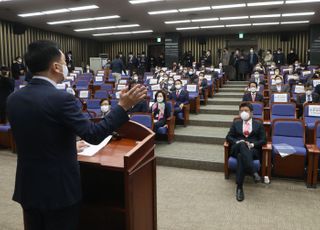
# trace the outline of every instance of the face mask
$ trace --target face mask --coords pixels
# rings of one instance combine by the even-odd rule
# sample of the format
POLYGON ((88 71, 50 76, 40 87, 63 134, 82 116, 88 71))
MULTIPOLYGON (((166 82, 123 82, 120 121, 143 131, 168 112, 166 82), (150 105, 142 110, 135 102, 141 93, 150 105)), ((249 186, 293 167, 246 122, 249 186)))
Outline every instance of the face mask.
POLYGON ((185 73, 187 73, 187 70, 182 71, 185 73))
POLYGON ((63 75, 65 79, 68 75, 69 73, 68 67, 66 65, 60 64, 62 66, 63 70, 63 75))
POLYGON ((245 121, 249 120, 250 116, 250 114, 244 111, 242 112, 241 112, 240 116, 243 121, 245 121))
POLYGON ((292 51, 290 51, 290 53, 295 53, 292 51))
POLYGON ((162 98, 164 97, 157 97, 157 101, 158 103, 162 103, 164 99, 162 98))
POLYGON ((204 77, 199 77, 199 80, 202 81, 203 81, 204 77))
POLYGON ((257 89, 255 88, 257 87, 251 87, 249 90, 250 92, 255 93, 257 89))
POLYGON ((193 72, 189 71, 189 75, 193 75, 193 72))
POLYGON ((275 81, 276 84, 281 84, 282 82, 282 80, 278 79, 276 80, 275 81))
POLYGON ((307 90, 306 92, 306 96, 307 94, 308 96, 312 94, 312 90, 307 90))
POLYGON ((138 77, 136 77, 132 78, 136 81, 138 81, 138 77))
POLYGON ((280 51, 276 52, 279 54, 282 52, 280 51))
POLYGON ((250 53, 253 53, 253 50, 250 50, 250 53))
POLYGON ((172 85, 174 82, 172 81, 168 81, 168 84, 172 85))
POLYGON ((101 107, 101 111, 104 113, 108 112, 110 107, 109 105, 104 105, 102 106, 101 107))
POLYGON ((180 85, 175 85, 175 88, 179 90, 180 88, 181 90, 181 85, 179 84, 180 85))
POLYGON ((16 60, 20 63, 22 63, 22 59, 20 59, 16 60))
POLYGON ((254 76, 255 78, 259 78, 260 75, 259 74, 255 74, 254 76))
POLYGON ((267 52, 268 55, 270 55, 270 52, 267 52))
POLYGON ((161 71, 160 76, 163 76, 165 74, 162 72, 161 71))
POLYGON ((296 67, 300 65, 296 63, 295 65, 296 67))

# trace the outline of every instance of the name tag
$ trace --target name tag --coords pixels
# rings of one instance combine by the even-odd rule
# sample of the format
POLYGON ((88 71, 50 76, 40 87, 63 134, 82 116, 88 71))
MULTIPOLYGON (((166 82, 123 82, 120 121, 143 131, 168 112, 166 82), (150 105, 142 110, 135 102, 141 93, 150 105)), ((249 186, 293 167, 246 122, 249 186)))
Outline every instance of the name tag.
POLYGON ((82 98, 88 98, 89 94, 89 91, 87 90, 83 90, 79 92, 79 97, 82 98))
POLYGON ((127 87, 125 86, 127 85, 120 84, 118 85, 117 86, 117 90, 121 90, 127 87))
POLYGON ((160 84, 156 84, 158 85, 152 85, 151 88, 152 91, 156 91, 161 90, 161 88, 160 84))
POLYGON ((63 83, 59 84, 57 84, 56 87, 58 90, 64 90, 66 87, 67 86, 63 83))
POLYGON ((103 77, 101 76, 96 76, 95 79, 96 82, 102 82, 103 81, 103 77))
POLYGON ((66 78, 66 80, 69 80, 74 81, 75 80, 75 76, 71 76, 71 73, 69 77, 68 75, 66 78))
POLYGON ((153 77, 153 75, 147 75, 146 78, 146 80, 152 79, 153 77))
POLYGON ((190 92, 197 92, 197 85, 187 85, 187 91, 190 92))
POLYGON ((311 116, 320 117, 320 106, 318 105, 309 105, 308 108, 309 108, 308 112, 309 116, 311 116))
POLYGON ((127 80, 123 79, 120 79, 119 82, 119 84, 127 84, 127 80))
POLYGON ((174 80, 180 80, 181 79, 181 75, 176 75, 172 78, 174 78, 174 80))
POLYGON ((97 70, 97 74, 101 74, 104 75, 104 71, 102 70, 98 71, 97 70))
POLYGON ((213 80, 212 79, 212 75, 205 75, 204 78, 205 78, 209 81, 213 80))
POLYGON ((149 84, 152 85, 159 83, 158 82, 158 80, 156 79, 152 79, 154 78, 150 79, 149 84))
POLYGON ((215 68, 214 71, 215 73, 216 71, 219 75, 221 73, 221 69, 219 69, 215 68))
POLYGON ((316 87, 319 83, 320 85, 320 80, 313 80, 313 86, 316 87))
POLYGON ((303 71, 303 76, 310 75, 311 73, 311 71, 303 71))
POLYGON ((302 85, 296 85, 295 88, 295 93, 305 93, 304 86, 302 85))
POLYGON ((183 87, 184 85, 188 84, 188 80, 186 79, 182 79, 184 80, 181 80, 182 82, 183 87))
POLYGON ((286 102, 284 103, 288 102, 288 98, 287 94, 273 94, 274 96, 274 102, 286 102))

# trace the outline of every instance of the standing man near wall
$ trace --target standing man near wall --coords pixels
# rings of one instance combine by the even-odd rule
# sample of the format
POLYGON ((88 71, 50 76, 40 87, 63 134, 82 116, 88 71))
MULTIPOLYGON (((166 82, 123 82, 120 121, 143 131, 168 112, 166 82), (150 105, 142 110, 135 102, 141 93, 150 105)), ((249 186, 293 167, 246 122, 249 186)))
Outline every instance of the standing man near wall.
POLYGON ((91 123, 80 111, 74 96, 66 92, 57 89, 56 85, 64 80, 68 73, 68 69, 65 60, 65 56, 56 43, 49 41, 37 41, 29 44, 25 58, 28 69, 34 76, 30 83, 22 89, 10 95, 8 99, 8 115, 17 147, 17 165, 15 187, 13 200, 21 204, 23 211, 25 230, 77 230, 81 199, 81 185, 79 165, 77 157, 76 135, 92 144, 97 144, 128 121, 127 111, 140 101, 147 96, 145 86, 137 85, 130 90, 126 89, 121 90, 119 104, 98 123, 91 123))
POLYGON ((121 78, 122 72, 123 70, 125 74, 126 72, 125 67, 122 60, 121 59, 119 55, 116 55, 116 59, 113 60, 111 64, 110 69, 112 70, 112 74, 113 76, 116 80, 116 84, 118 84, 118 83, 121 78))

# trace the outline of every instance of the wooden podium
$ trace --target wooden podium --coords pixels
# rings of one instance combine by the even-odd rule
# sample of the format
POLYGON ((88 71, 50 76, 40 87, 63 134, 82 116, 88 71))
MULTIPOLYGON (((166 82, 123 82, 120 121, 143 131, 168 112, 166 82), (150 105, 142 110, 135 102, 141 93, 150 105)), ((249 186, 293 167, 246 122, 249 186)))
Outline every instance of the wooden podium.
POLYGON ((118 130, 119 138, 113 140, 105 147, 92 157, 79 156, 80 167, 82 183, 83 200, 80 218, 79 230, 157 230, 156 189, 156 165, 154 151, 154 133, 149 129, 135 122, 129 121, 118 130))

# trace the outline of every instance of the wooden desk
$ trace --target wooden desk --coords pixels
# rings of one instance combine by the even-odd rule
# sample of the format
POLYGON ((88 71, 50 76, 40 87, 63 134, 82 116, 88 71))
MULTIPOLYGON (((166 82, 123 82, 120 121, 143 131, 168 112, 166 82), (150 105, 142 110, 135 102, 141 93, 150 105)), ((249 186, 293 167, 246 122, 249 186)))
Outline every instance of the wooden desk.
POLYGON ((150 130, 134 122, 130 121, 118 131, 121 139, 117 140, 113 140, 105 147, 92 157, 79 156, 83 196, 83 201, 80 220, 80 230, 98 230, 102 229, 107 230, 157 230, 156 193, 156 167, 154 151, 154 133, 150 130))

